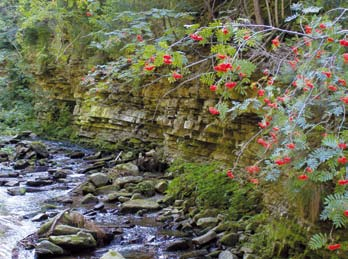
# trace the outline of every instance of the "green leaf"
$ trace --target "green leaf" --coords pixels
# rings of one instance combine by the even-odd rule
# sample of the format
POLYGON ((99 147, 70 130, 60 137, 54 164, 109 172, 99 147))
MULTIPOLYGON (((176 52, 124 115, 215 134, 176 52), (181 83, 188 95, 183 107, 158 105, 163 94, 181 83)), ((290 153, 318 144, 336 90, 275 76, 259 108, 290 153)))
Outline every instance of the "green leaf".
POLYGON ((319 233, 314 235, 313 235, 310 240, 308 244, 310 249, 315 250, 319 249, 325 246, 328 240, 328 238, 326 234, 319 233))

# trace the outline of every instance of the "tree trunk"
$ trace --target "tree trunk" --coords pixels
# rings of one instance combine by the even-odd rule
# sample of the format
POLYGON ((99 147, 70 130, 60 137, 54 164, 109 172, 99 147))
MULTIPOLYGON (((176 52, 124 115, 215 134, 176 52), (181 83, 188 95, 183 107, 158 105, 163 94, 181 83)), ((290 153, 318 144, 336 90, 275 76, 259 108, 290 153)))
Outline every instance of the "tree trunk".
POLYGON ((254 13, 256 22, 256 24, 261 25, 265 24, 264 23, 262 16, 261 11, 259 0, 253 0, 254 9, 254 13))

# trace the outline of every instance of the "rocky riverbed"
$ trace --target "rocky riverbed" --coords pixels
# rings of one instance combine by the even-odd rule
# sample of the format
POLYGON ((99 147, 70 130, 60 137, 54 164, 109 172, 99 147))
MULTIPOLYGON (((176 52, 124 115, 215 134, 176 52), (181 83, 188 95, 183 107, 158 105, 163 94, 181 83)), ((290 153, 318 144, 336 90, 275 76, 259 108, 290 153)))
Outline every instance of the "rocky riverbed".
POLYGON ((199 212, 190 200, 174 200, 164 195, 169 183, 173 176, 170 172, 165 173, 166 165, 158 159, 156 150, 152 149, 138 153, 121 151, 113 152, 98 152, 52 142, 38 141, 29 131, 17 136, 1 141, 0 193, 1 205, 1 258, 62 258, 67 259, 80 258, 90 259, 94 258, 111 259, 150 259, 221 258, 219 259, 255 258, 250 249, 237 245, 245 235, 224 222, 224 216, 214 209, 199 212))

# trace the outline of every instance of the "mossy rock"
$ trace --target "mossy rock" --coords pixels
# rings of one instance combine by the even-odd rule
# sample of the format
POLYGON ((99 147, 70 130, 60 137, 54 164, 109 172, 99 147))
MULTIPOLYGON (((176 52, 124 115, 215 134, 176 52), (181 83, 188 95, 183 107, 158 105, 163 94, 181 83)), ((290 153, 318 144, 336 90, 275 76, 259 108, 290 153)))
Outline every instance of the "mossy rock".
POLYGON ((150 197, 155 195, 156 193, 156 182, 151 180, 146 180, 137 184, 135 188, 136 191, 139 192, 146 197, 150 197))

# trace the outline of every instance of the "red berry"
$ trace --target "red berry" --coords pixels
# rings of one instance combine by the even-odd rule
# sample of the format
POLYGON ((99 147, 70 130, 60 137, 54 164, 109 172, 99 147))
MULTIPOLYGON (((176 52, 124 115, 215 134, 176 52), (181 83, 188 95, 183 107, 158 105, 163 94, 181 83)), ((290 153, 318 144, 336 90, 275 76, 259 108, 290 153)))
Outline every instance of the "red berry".
POLYGON ((87 18, 88 17, 94 16, 93 15, 91 12, 87 11, 86 14, 87 18))
POLYGON ((340 149, 346 149, 347 147, 348 146, 344 143, 339 143, 338 146, 340 149))
POLYGON ((305 174, 301 174, 303 175, 299 175, 298 178, 300 180, 307 180, 308 178, 309 177, 305 174))
POLYGON ((142 35, 137 35, 136 37, 138 42, 142 42, 143 40, 143 39, 142 35))
POLYGON ((348 63, 348 53, 345 53, 341 56, 343 56, 344 62, 344 63, 348 63))
POLYGON ((234 88, 237 84, 237 82, 227 82, 226 81, 225 86, 230 89, 234 88))
POLYGON ((221 113, 218 111, 219 110, 214 107, 209 107, 209 112, 213 115, 218 115, 221 113))
POLYGON ((348 210, 345 210, 344 213, 345 216, 348 217, 348 210))
POLYGON ((338 157, 337 162, 340 164, 346 164, 348 161, 348 159, 344 156, 339 158, 338 157))
POLYGON ((217 86, 215 85, 211 85, 210 88, 211 91, 216 91, 217 90, 217 86))
POLYGON ((172 72, 174 73, 172 75, 174 79, 181 79, 183 76, 180 74, 176 72, 172 72))
POLYGON ((331 251, 337 250, 341 248, 341 245, 339 244, 330 244, 332 245, 328 245, 327 248, 331 251))
POLYGON ((235 176, 234 175, 232 171, 230 170, 228 170, 226 174, 230 179, 234 179, 235 176))
POLYGON ((258 91, 258 96, 262 97, 263 95, 264 97, 265 91, 266 90, 261 89, 259 90, 258 91))
POLYGON ((290 149, 294 149, 295 148, 295 144, 294 143, 291 143, 287 144, 287 147, 290 149))
POLYGON ((277 48, 278 46, 279 48, 280 44, 279 37, 277 37, 272 40, 272 45, 277 48))

